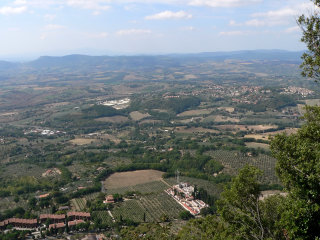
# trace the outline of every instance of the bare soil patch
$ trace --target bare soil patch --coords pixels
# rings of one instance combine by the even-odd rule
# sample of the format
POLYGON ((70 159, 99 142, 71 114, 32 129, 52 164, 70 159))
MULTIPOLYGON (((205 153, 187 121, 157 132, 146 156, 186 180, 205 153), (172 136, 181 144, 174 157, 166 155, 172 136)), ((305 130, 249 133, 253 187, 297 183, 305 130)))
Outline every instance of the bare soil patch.
POLYGON ((235 109, 232 107, 220 107, 217 109, 222 110, 223 110, 230 113, 233 113, 235 109))
POLYGON ((135 121, 139 121, 145 118, 151 116, 147 113, 145 113, 145 114, 138 111, 135 111, 130 113, 130 117, 135 121))
POLYGON ((3 117, 12 116, 18 114, 18 112, 6 112, 4 113, 0 113, 0 116, 3 117))
POLYGON ((269 140, 269 137, 275 136, 277 134, 285 133, 289 135, 296 133, 298 130, 298 128, 290 128, 286 129, 277 131, 269 132, 261 134, 250 134, 243 136, 246 138, 253 138, 259 140, 257 139, 264 140, 269 140))
POLYGON ((157 181, 161 181, 163 173, 164 172, 153 170, 141 170, 137 171, 133 171, 127 172, 115 173, 108 177, 104 183, 106 189, 113 189, 125 187, 132 186, 139 184, 143 184, 145 183, 157 181))

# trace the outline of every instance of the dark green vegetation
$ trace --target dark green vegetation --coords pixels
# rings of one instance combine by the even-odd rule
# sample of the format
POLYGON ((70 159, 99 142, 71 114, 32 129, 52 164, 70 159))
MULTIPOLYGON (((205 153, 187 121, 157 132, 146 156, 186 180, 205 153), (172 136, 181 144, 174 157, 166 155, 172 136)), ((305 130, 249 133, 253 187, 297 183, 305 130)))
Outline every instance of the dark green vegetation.
MULTIPOLYGON (((319 12, 315 11, 308 16, 304 15, 300 16, 297 22, 301 28, 303 33, 303 38, 302 36, 301 41, 305 43, 309 51, 303 54, 302 59, 304 60, 301 66, 303 70, 302 75, 308 77, 312 78, 319 82, 320 76, 320 52, 319 48, 320 44, 320 39, 319 35, 320 29, 320 23, 319 12)), ((316 7, 320 6, 319 0, 312 0, 316 7)))
POLYGON ((307 107, 305 116, 306 124, 295 134, 289 136, 285 134, 278 135, 272 141, 271 147, 273 154, 278 160, 276 169, 279 177, 284 184, 287 192, 286 196, 277 195, 261 198, 261 191, 260 187, 261 171, 256 168, 248 166, 244 167, 240 172, 225 189, 221 194, 220 199, 216 202, 217 208, 217 214, 208 216, 204 218, 190 221, 180 232, 178 236, 179 239, 296 239, 319 239, 320 234, 319 229, 320 220, 319 207, 319 183, 320 179, 319 174, 319 157, 320 107, 307 107))
MULTIPOLYGON (((273 198, 260 204, 264 229, 261 230, 252 213, 261 190, 281 190, 292 185, 283 180, 284 187, 275 174, 276 159, 270 155, 269 137, 282 132, 294 133, 301 125, 302 106, 306 103, 319 104, 318 86, 303 81, 299 74, 299 63, 294 52, 262 52, 207 54, 182 56, 126 57, 104 57, 70 56, 59 58, 44 57, 31 63, 13 64, 0 70, 0 220, 12 217, 32 218, 42 213, 65 213, 64 205, 76 211, 89 211, 92 215, 92 223, 88 229, 120 234, 125 239, 143 234, 148 238, 173 239, 181 227, 190 217, 164 190, 176 182, 174 178, 176 170, 180 171, 182 180, 197 186, 197 197, 211 205, 201 213, 207 218, 191 220, 179 235, 183 239, 189 228, 204 239, 216 236, 218 229, 232 240, 239 226, 231 224, 238 216, 232 215, 231 206, 237 204, 242 214, 239 220, 247 224, 242 226, 245 233, 250 232, 252 227, 251 237, 260 239, 275 238, 281 234, 273 223, 283 217, 275 214, 279 198, 273 198), (164 171, 163 180, 125 187, 109 188, 101 183, 114 172, 123 172, 150 169, 164 171), (102 202, 109 193, 117 200, 115 204, 106 204, 102 202), (248 168, 231 182, 231 178, 247 165, 251 165, 261 169, 248 168), (210 221, 215 230, 211 232, 201 231, 210 221), (249 210, 239 203, 248 197, 249 210), (249 181, 240 187, 236 184, 244 180, 249 181), (229 184, 229 188, 221 195, 224 187, 229 184), (219 217, 211 217, 218 211, 219 217)), ((289 232, 289 225, 283 225, 293 237, 296 232, 289 232)), ((298 193, 311 195, 309 201, 314 193, 310 191, 298 193)))

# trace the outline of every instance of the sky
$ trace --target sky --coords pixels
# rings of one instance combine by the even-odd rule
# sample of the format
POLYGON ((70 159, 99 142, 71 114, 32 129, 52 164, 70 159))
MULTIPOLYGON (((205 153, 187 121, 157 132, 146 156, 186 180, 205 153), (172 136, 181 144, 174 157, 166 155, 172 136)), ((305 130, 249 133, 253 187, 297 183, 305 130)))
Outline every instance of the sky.
POLYGON ((304 44, 300 42, 301 32, 296 23, 297 17, 303 13, 309 13, 315 10, 311 1, 307 0, 0 0, 0 58, 36 57, 42 55, 62 55, 78 53, 96 55, 188 53, 243 50, 266 49, 279 49, 295 51, 305 49, 304 44))

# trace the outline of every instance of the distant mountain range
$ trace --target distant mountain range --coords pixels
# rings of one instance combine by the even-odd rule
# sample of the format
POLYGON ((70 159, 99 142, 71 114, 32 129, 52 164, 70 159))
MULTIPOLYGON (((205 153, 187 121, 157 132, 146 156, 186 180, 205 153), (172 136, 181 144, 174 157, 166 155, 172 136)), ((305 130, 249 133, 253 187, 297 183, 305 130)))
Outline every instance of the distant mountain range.
POLYGON ((212 61, 224 61, 228 60, 243 61, 275 61, 288 62, 298 64, 301 62, 301 56, 303 52, 294 52, 279 50, 254 50, 252 51, 216 52, 189 54, 148 55, 126 56, 99 56, 77 55, 77 54, 58 57, 47 56, 43 56, 33 61, 22 63, 17 63, 4 61, 0 61, 0 77, 4 78, 8 76, 16 76, 17 74, 44 73, 58 73, 62 74, 67 73, 86 73, 104 71, 120 71, 141 70, 152 71, 159 68, 171 68, 188 66, 192 66, 195 64, 199 64, 212 61))

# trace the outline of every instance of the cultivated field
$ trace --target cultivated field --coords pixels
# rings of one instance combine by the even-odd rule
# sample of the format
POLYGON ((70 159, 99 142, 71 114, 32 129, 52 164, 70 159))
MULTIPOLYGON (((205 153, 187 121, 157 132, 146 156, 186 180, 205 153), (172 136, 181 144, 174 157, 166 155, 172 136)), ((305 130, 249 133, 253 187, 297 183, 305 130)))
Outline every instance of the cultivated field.
POLYGON ((160 193, 161 192, 172 186, 166 184, 164 181, 153 181, 155 182, 151 182, 142 184, 138 184, 133 186, 129 186, 112 189, 106 189, 107 194, 116 194, 114 193, 124 194, 128 192, 132 192, 132 191, 141 193, 142 194, 160 193))
POLYGON ((138 222, 143 222, 143 217, 145 213, 145 218, 146 222, 157 222, 161 221, 161 216, 165 215, 172 219, 178 218, 179 214, 183 209, 173 198, 163 191, 156 194, 150 194, 143 196, 141 196, 137 199, 131 199, 123 202, 117 205, 112 209, 112 213, 115 218, 119 220, 120 216, 124 219, 129 219, 138 222))
POLYGON ((219 133, 219 131, 212 129, 208 129, 200 127, 197 128, 193 127, 189 128, 185 127, 176 127, 175 131, 178 133, 207 133, 205 132, 214 133, 219 133))
POLYGON ((203 119, 203 122, 213 122, 211 121, 218 122, 232 122, 236 123, 240 122, 240 120, 236 118, 233 118, 225 116, 219 115, 215 115, 217 116, 209 116, 203 119))
POLYGON ((289 135, 292 134, 296 133, 298 130, 298 128, 287 128, 287 129, 276 131, 264 133, 258 134, 248 134, 243 137, 246 138, 253 138, 257 140, 269 140, 269 138, 278 134, 285 133, 289 135))
POLYGON ((160 181, 162 178, 163 172, 154 170, 138 170, 140 171, 135 171, 125 172, 115 173, 108 177, 104 183, 107 190, 108 189, 114 189, 131 186, 134 186, 138 184, 142 184, 151 182, 156 181, 160 181))
POLYGON ((177 115, 178 117, 193 116, 204 115, 209 114, 214 110, 212 109, 201 109, 197 110, 191 110, 183 112, 177 115))
POLYGON ((270 148, 269 144, 261 143, 252 142, 248 142, 246 143, 245 143, 247 147, 252 148, 261 148, 267 150, 271 149, 270 148))
POLYGON ((123 116, 114 116, 112 117, 104 117, 95 119, 96 121, 103 122, 117 123, 122 122, 126 122, 130 120, 127 117, 123 116))
POLYGON ((237 174, 238 170, 242 168, 246 165, 251 165, 261 169, 264 173, 262 180, 265 183, 278 183, 279 181, 275 174, 275 169, 276 159, 267 155, 259 154, 259 156, 254 157, 248 156, 236 151, 216 150, 218 151, 213 151, 209 152, 210 156, 222 163, 225 167, 223 170, 223 172, 231 174, 237 174))
POLYGON ((222 110, 223 110, 230 113, 233 113, 235 109, 232 107, 220 107, 217 109, 222 110))
POLYGON ((275 125, 234 125, 228 124, 230 125, 222 125, 216 127, 219 129, 224 130, 228 130, 245 131, 249 130, 258 131, 262 131, 277 128, 277 126, 275 125))

